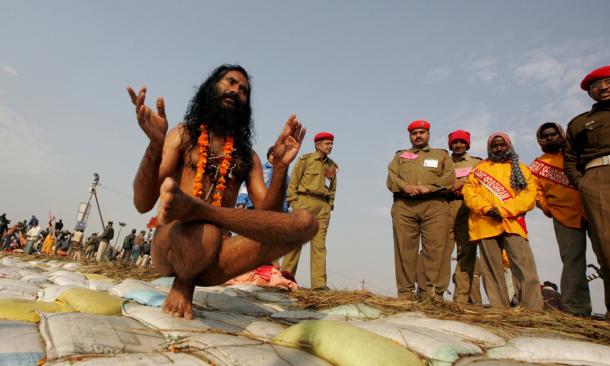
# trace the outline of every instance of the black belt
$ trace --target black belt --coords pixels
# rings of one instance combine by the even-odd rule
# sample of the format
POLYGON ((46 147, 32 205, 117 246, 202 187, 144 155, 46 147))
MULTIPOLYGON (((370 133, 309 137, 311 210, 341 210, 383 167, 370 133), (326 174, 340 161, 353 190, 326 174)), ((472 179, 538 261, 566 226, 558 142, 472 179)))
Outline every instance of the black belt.
POLYGON ((433 199, 440 199, 444 198, 444 194, 429 194, 413 196, 409 196, 404 194, 396 193, 393 194, 394 200, 400 199, 410 201, 419 201, 433 199))

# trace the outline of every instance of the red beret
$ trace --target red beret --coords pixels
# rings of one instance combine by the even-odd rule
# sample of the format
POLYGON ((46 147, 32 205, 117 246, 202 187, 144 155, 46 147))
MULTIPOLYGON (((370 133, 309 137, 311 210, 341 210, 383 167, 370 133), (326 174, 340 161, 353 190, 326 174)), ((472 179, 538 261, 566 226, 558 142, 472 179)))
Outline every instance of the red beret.
POLYGON ((448 142, 449 148, 451 148, 451 144, 456 140, 460 139, 466 142, 468 146, 469 149, 471 141, 470 138, 470 133, 466 131, 462 130, 457 130, 452 132, 448 135, 448 142))
POLYGON ((334 140, 334 136, 332 133, 326 132, 321 132, 317 134, 316 134, 314 138, 314 142, 316 142, 320 140, 334 140))
POLYGON ((424 120, 417 120, 410 123, 407 128, 410 133, 412 130, 421 128, 429 130, 430 128, 430 123, 424 120))
POLYGON ((583 90, 588 91, 591 83, 596 80, 599 79, 606 78, 610 77, 610 65, 608 66, 604 66, 590 72, 582 81, 580 85, 580 86, 583 90))

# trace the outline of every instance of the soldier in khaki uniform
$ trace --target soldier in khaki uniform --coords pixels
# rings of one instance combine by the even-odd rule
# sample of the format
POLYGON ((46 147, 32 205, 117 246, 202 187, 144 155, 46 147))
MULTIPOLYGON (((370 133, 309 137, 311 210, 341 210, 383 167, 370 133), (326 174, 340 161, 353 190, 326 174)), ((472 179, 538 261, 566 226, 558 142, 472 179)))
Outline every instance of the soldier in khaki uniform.
POLYGON ((398 151, 388 167, 387 187, 394 194, 394 203, 391 210, 393 226, 395 258, 395 267, 398 295, 415 300, 415 285, 420 238, 422 243, 422 255, 425 278, 423 291, 425 295, 442 299, 443 290, 439 276, 442 255, 447 240, 448 224, 448 204, 445 197, 446 190, 452 187, 455 179, 453 162, 445 150, 430 148, 428 144, 430 137, 430 125, 427 121, 417 120, 408 125, 412 149, 398 151))
MULTIPOLYGON (((311 288, 323 290, 327 289, 326 260, 326 248, 325 241, 330 218, 330 214, 334 206, 338 165, 328 157, 332 150, 334 137, 330 132, 320 132, 314 138, 316 152, 303 155, 293 169, 287 192, 287 201, 292 209, 306 209, 317 217, 320 229, 311 241, 310 262, 311 288)), ((285 255, 282 264, 281 269, 289 272, 295 276, 302 247, 299 248, 285 255)))
POLYGON ((481 304, 480 275, 475 276, 475 264, 477 260, 477 242, 469 242, 468 221, 469 210, 463 203, 463 196, 461 190, 470 172, 482 159, 471 156, 466 152, 470 147, 470 133, 462 130, 457 130, 450 133, 448 137, 449 148, 452 152, 451 157, 455 167, 455 181, 452 187, 447 191, 447 199, 449 203, 449 233, 443 256, 439 275, 442 289, 446 290, 449 284, 451 275, 451 256, 455 244, 457 244, 457 264, 455 272, 455 283, 454 300, 460 303, 468 303, 481 304))
POLYGON ((590 226, 590 235, 594 251, 600 264, 604 286, 606 311, 606 319, 610 321, 610 65, 595 70, 588 74, 582 81, 580 86, 583 90, 587 91, 590 97, 597 102, 590 111, 577 116, 568 124, 566 144, 564 152, 564 168, 570 182, 580 193, 584 214, 590 226))

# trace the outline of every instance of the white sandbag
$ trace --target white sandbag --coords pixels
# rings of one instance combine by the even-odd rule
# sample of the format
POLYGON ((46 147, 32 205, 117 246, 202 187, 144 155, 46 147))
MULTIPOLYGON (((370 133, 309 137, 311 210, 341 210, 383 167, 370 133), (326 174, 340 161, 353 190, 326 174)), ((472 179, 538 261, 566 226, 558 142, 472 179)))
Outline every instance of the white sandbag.
POLYGON ((530 337, 519 337, 508 340, 506 345, 489 349, 486 355, 491 358, 508 359, 523 361, 545 363, 553 363, 573 365, 577 365, 606 366, 610 364, 610 347, 597 344, 578 341, 557 339, 530 337))
POLYGON ((135 320, 127 317, 76 313, 57 313, 51 314, 41 313, 40 332, 46 344, 47 359, 51 360, 67 356, 81 354, 104 354, 109 355, 121 353, 149 353, 154 351, 165 344, 164 338, 157 332, 147 327, 135 320))
POLYGON ((8 266, 12 266, 16 264, 22 262, 14 257, 6 256, 1 259, 0 258, 0 263, 3 265, 8 266))
POLYGON ((300 366, 330 366, 331 364, 324 360, 308 353, 297 349, 270 344, 248 338, 224 334, 202 333, 197 335, 187 338, 177 344, 177 347, 186 347, 197 349, 194 354, 206 360, 211 364, 221 366, 300 366))
POLYGON ((31 296, 35 297, 40 287, 34 284, 18 280, 4 278, 0 278, 0 293, 9 294, 24 295, 31 296))
POLYGON ((29 274, 31 275, 23 276, 20 281, 23 281, 34 284, 38 286, 40 286, 44 284, 49 282, 47 276, 38 274, 29 274))
POLYGON ((272 313, 270 310, 260 305, 240 297, 232 296, 224 293, 210 292, 200 289, 195 289, 193 297, 193 304, 209 309, 213 309, 221 311, 230 312, 254 316, 266 316, 272 313))
POLYGON ((64 263, 63 261, 55 260, 51 260, 46 263, 47 266, 57 268, 61 267, 64 263))
POLYGON ((122 282, 112 287, 108 294, 117 296, 122 297, 128 293, 135 290, 155 290, 155 287, 149 283, 144 281, 132 279, 127 279, 122 282))
POLYGON ((442 332, 427 328, 403 325, 399 326, 395 324, 381 320, 382 321, 350 321, 348 324, 367 330, 392 340, 429 359, 431 365, 450 365, 463 355, 477 355, 484 352, 477 346, 442 332))
POLYGON ((298 302, 296 300, 291 298, 287 293, 259 291, 254 294, 257 300, 285 305, 294 305, 298 302))
POLYGON ((298 322, 302 320, 321 320, 326 318, 326 315, 314 311, 306 310, 290 310, 286 311, 277 312, 270 314, 271 318, 284 320, 294 322, 298 322))
POLYGON ((400 325, 415 326, 432 329, 446 333, 477 344, 487 348, 504 345, 506 340, 480 327, 470 324, 457 321, 436 319, 420 316, 415 316, 411 313, 401 313, 385 319, 385 321, 400 325))
POLYGON ((347 318, 348 319, 376 319, 382 316, 382 312, 379 310, 369 306, 365 304, 348 304, 346 305, 342 305, 327 309, 320 310, 319 313, 347 318))
POLYGON ((166 289, 168 289, 172 287, 175 277, 161 277, 151 281, 150 284, 155 287, 166 289))
POLYGON ((234 284, 236 285, 227 286, 225 289, 225 293, 230 294, 231 290, 236 290, 237 293, 242 292, 250 294, 254 294, 258 292, 263 290, 264 288, 260 286, 249 284, 234 284))
POLYGON ((21 279, 22 275, 17 269, 8 267, 0 267, 0 278, 17 279, 21 279))
POLYGON ((105 280, 88 280, 88 288, 92 290, 102 291, 104 292, 108 292, 113 288, 113 284, 105 280))
POLYGON ((62 293, 73 288, 78 288, 73 286, 68 286, 52 285, 43 288, 38 291, 37 296, 38 301, 50 302, 54 302, 62 293))
POLYGON ((530 363, 525 362, 502 359, 491 359, 486 357, 480 356, 476 356, 474 357, 466 357, 462 358, 454 363, 453 366, 540 366, 540 364, 530 363))
POLYGON ((80 264, 76 262, 68 262, 62 266, 62 268, 73 271, 81 266, 80 265, 80 264))
POLYGON ((61 269, 63 270, 58 270, 53 272, 48 276, 53 279, 60 277, 69 277, 78 279, 85 280, 86 278, 84 274, 78 272, 74 272, 61 269))
POLYGON ((124 299, 132 300, 140 304, 156 307, 161 307, 163 304, 167 296, 165 293, 159 291, 149 290, 134 290, 124 295, 124 299))
POLYGON ((108 366, 125 365, 148 366, 205 366, 210 364, 195 356, 184 353, 178 353, 164 352, 160 353, 119 354, 109 357, 92 357, 89 359, 49 362, 44 366, 68 366, 72 365, 83 366, 108 366))
POLYGON ((76 288, 88 288, 89 286, 86 280, 70 276, 59 276, 52 279, 52 282, 58 285, 63 286, 70 286, 76 288))
POLYGON ((0 365, 23 366, 27 366, 36 365, 39 360, 43 358, 45 354, 44 346, 38 332, 38 326, 34 324, 26 322, 6 320, 0 320, 0 365))
POLYGON ((172 338, 188 336, 211 330, 236 334, 242 333, 262 339, 269 339, 281 332, 285 328, 281 325, 268 321, 243 315, 219 312, 210 312, 206 311, 202 312, 195 311, 193 320, 175 317, 170 314, 163 313, 160 308, 146 306, 133 303, 125 303, 122 308, 124 315, 134 318, 151 327, 159 330, 168 337, 172 338))

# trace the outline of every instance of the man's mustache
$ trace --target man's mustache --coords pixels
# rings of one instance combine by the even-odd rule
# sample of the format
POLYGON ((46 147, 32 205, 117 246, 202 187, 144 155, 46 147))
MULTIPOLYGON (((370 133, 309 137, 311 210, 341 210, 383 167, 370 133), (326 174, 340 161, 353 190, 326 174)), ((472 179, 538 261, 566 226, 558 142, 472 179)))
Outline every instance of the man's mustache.
POLYGON ((239 98, 235 94, 227 92, 224 92, 226 93, 222 93, 219 97, 219 100, 226 99, 226 98, 231 99, 234 103, 236 105, 241 105, 239 98))

